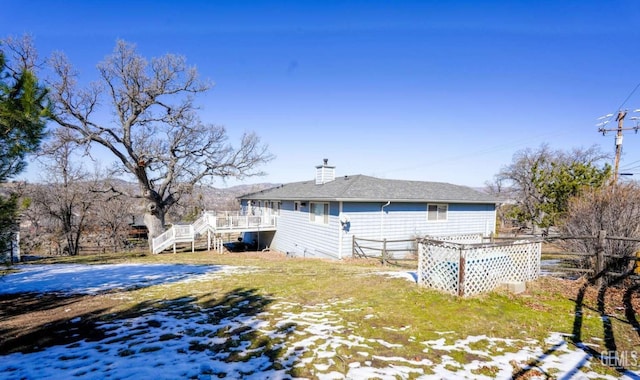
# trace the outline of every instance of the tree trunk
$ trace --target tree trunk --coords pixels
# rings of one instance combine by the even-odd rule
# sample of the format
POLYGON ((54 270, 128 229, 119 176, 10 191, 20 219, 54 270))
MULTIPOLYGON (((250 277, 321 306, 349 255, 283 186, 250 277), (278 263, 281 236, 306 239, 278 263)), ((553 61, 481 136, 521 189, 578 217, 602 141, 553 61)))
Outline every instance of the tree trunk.
POLYGON ((149 251, 153 253, 153 238, 157 237, 164 232, 164 211, 162 207, 153 201, 149 201, 146 208, 146 212, 144 216, 144 222, 148 230, 148 235, 149 251))

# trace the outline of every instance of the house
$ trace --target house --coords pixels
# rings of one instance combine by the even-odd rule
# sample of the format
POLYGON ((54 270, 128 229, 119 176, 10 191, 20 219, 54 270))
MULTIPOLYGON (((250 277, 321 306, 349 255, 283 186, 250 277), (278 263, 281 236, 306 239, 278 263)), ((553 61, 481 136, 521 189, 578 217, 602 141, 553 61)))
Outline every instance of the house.
POLYGON ((315 180, 290 183, 239 197, 243 209, 250 215, 277 215, 277 228, 273 231, 245 233, 245 240, 257 241, 260 247, 266 246, 293 256, 340 258, 352 257, 352 238, 388 240, 413 239, 417 237, 468 234, 480 234, 487 236, 495 232, 497 200, 487 194, 462 186, 445 183, 383 179, 362 175, 335 177, 335 166, 330 166, 325 158, 322 165, 316 166, 315 180))
POLYGON ((143 215, 132 215, 132 220, 129 224, 129 228, 127 234, 128 239, 137 240, 144 240, 148 239, 148 228, 144 223, 144 219, 143 215))

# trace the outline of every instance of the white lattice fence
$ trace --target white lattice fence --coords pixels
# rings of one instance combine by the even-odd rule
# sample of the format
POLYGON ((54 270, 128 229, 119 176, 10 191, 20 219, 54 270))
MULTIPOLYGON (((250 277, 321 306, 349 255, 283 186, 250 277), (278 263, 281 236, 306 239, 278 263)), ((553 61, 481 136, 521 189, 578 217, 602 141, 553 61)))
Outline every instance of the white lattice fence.
POLYGON ((460 254, 458 245, 453 243, 430 241, 427 240, 419 242, 418 247, 419 260, 418 261, 418 284, 424 286, 450 293, 455 295, 459 293, 459 268, 460 254))
POLYGON ((456 295, 469 296, 489 291, 502 283, 512 281, 530 281, 535 279, 539 276, 540 266, 541 242, 520 241, 496 244, 492 243, 462 244, 446 241, 425 239, 419 242, 418 284, 456 295))
POLYGON ((484 243, 485 239, 482 234, 461 234, 459 235, 454 235, 432 236, 428 236, 425 238, 432 240, 444 241, 449 242, 463 244, 471 244, 484 243))

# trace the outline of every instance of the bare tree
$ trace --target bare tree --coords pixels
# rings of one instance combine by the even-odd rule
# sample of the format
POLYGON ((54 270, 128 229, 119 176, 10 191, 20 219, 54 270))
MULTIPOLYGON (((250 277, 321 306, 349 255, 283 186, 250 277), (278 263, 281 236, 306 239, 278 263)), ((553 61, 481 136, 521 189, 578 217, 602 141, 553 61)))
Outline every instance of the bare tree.
POLYGON ((26 251, 46 251, 60 253, 67 252, 71 253, 78 252, 85 246, 112 250, 117 252, 129 247, 128 235, 134 212, 134 200, 111 190, 125 191, 128 185, 120 181, 100 178, 102 171, 89 172, 82 169, 76 164, 66 170, 60 170, 60 160, 56 161, 50 157, 41 155, 40 159, 47 168, 48 175, 38 184, 20 184, 22 225, 21 230, 22 239, 21 244, 26 251))
POLYGON ((69 130, 74 141, 83 144, 98 144, 108 149, 117 160, 116 174, 130 173, 142 188, 140 194, 129 194, 147 200, 145 222, 150 232, 150 238, 157 236, 164 230, 166 212, 198 183, 216 177, 229 177, 242 178, 263 174, 257 167, 273 158, 255 133, 244 133, 237 148, 228 143, 225 127, 201 123, 193 97, 210 89, 210 84, 199 80, 196 68, 187 66, 185 57, 169 54, 148 61, 137 53, 133 44, 118 40, 113 53, 98 65, 99 80, 84 88, 78 86, 77 73, 62 54, 56 54, 50 62, 55 74, 50 83, 54 107, 52 119, 60 126, 69 130), (113 120, 104 120, 99 112, 103 106, 109 107, 113 120))
POLYGON ((32 194, 32 202, 56 222, 57 228, 56 234, 63 240, 63 251, 71 255, 75 255, 79 253, 81 237, 85 232, 90 211, 94 202, 92 191, 95 184, 88 180, 88 174, 84 169, 81 164, 73 163, 73 152, 75 148, 72 142, 68 141, 65 131, 58 131, 54 139, 42 147, 41 157, 46 170, 46 186, 37 186, 32 194))
POLYGON ((54 230, 52 221, 46 209, 38 202, 34 201, 34 198, 39 197, 45 193, 45 189, 41 190, 38 188, 42 187, 46 188, 48 185, 36 184, 25 184, 23 191, 21 194, 22 199, 21 218, 21 249, 27 252, 34 252, 39 251, 46 246, 54 230))
POLYGON ((93 189, 94 199, 94 206, 93 217, 91 221, 95 224, 96 245, 101 246, 106 246, 115 251, 121 251, 127 244, 128 232, 132 221, 131 217, 134 212, 131 198, 121 195, 126 189, 120 189, 120 186, 107 179, 98 181, 97 188, 93 189), (117 189, 115 192, 111 189, 117 189))
POLYGON ((492 181, 486 181, 485 184, 484 191, 500 201, 500 203, 496 209, 496 215, 499 231, 510 231, 514 228, 511 210, 514 206, 515 197, 510 187, 505 186, 505 181, 497 177, 492 181))
MULTIPOLYGON (((570 201, 568 213, 561 226, 563 233, 572 236, 596 236, 600 230, 605 230, 608 236, 612 236, 632 238, 640 238, 640 226, 637 221, 640 220, 640 187, 635 183, 625 183, 613 186, 607 186, 597 189, 591 189, 585 192, 579 197, 574 198, 570 201)), ((625 271, 633 262, 627 259, 635 256, 640 244, 636 242, 620 240, 607 240, 604 253, 609 257, 608 269, 614 271, 625 271)), ((595 255, 598 248, 596 239, 571 239, 563 242, 563 246, 570 251, 587 253, 595 255)), ((593 268, 593 260, 584 263, 593 268)))

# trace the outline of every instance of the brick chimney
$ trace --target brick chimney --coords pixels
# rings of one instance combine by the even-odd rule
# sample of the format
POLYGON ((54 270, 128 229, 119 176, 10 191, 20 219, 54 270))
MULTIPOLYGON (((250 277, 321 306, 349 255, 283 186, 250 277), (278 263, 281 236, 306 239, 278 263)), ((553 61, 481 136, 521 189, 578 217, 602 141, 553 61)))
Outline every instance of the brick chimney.
POLYGON ((325 158, 322 165, 316 166, 316 179, 315 181, 317 185, 323 184, 335 180, 335 166, 328 166, 328 159, 325 158))

